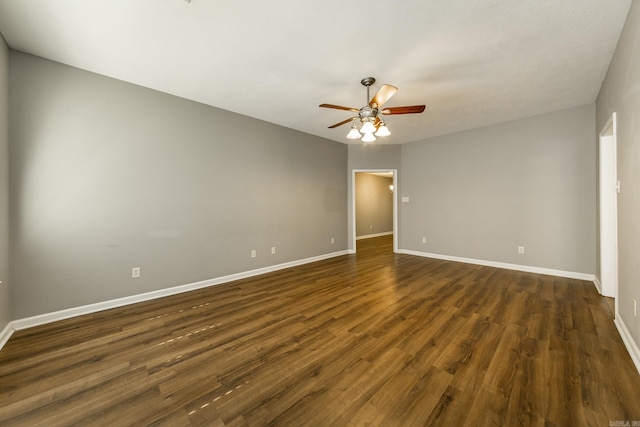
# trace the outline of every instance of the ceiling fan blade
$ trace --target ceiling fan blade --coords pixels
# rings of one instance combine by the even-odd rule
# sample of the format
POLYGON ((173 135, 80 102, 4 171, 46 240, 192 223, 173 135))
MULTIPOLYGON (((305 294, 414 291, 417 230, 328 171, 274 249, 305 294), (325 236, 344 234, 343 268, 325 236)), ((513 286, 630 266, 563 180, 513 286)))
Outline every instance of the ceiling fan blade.
POLYGON ((370 106, 375 108, 379 108, 393 96, 398 90, 398 88, 393 86, 384 84, 378 91, 371 100, 369 104, 370 106))
POLYGON ((426 107, 425 105, 417 105, 415 106, 410 106, 392 107, 383 109, 380 113, 387 115, 402 114, 423 113, 426 107))
POLYGON ((330 129, 338 127, 354 120, 358 118, 359 117, 355 116, 353 117, 352 117, 343 121, 330 126, 327 128, 331 128, 330 129))
POLYGON ((336 109, 350 111, 357 112, 360 110, 359 109, 348 107, 341 106, 329 104, 320 104, 319 107, 336 109))

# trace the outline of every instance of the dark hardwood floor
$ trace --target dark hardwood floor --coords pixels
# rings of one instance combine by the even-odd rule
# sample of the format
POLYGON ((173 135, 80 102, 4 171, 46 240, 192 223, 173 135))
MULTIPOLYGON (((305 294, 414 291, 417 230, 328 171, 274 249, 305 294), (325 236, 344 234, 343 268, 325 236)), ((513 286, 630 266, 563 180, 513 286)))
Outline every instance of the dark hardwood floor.
POLYGON ((640 378, 614 326, 610 305, 589 282, 392 254, 390 236, 358 241, 358 255, 343 256, 270 274, 16 332, 0 353, 0 425, 47 426, 201 425, 216 426, 308 425, 315 426, 367 425, 518 426, 609 426, 611 422, 640 421, 640 378))

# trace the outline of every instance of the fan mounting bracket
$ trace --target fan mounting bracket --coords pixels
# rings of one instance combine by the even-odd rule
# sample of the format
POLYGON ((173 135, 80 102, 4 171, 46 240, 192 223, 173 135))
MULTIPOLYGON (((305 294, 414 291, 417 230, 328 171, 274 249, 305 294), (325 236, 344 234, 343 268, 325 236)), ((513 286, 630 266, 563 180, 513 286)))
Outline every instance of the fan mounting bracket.
POLYGON ((375 78, 371 77, 366 77, 361 80, 361 84, 364 86, 368 87, 374 84, 376 80, 375 78))

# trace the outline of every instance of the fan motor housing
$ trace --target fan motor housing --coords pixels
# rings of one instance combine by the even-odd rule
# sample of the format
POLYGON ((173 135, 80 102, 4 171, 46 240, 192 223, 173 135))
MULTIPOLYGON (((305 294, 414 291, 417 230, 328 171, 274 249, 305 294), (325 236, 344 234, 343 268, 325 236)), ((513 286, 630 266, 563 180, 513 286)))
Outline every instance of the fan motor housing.
POLYGON ((358 114, 360 118, 361 121, 371 118, 375 119, 377 117, 378 113, 378 109, 367 105, 367 106, 363 107, 360 109, 358 114))

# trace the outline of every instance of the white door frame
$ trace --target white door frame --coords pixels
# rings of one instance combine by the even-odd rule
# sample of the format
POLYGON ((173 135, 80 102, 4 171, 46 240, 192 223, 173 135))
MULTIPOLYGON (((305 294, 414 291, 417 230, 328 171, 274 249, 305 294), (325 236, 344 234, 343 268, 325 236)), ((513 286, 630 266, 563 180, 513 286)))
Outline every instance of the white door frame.
POLYGON ((352 231, 353 253, 356 253, 356 211, 355 213, 356 205, 356 173, 387 173, 391 172, 393 175, 393 249, 394 253, 398 251, 398 234, 397 211, 397 196, 398 192, 397 177, 397 169, 353 169, 351 183, 352 187, 351 190, 352 196, 350 201, 351 207, 350 211, 351 217, 352 231))
POLYGON ((616 113, 614 112, 605 125, 599 135, 599 204, 600 256, 600 293, 605 296, 615 298, 615 311, 618 312, 618 240, 617 207, 618 180, 617 175, 617 132, 616 113))

